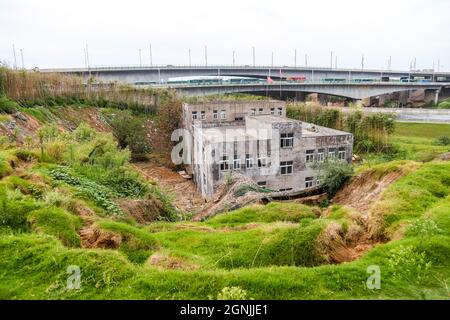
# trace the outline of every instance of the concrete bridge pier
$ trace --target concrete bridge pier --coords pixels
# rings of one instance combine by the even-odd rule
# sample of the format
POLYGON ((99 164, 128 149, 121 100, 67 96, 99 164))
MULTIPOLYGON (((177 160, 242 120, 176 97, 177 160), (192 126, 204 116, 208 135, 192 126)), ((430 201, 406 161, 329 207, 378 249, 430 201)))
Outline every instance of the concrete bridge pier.
POLYGON ((437 89, 435 93, 434 102, 436 106, 439 102, 439 95, 441 91, 441 89, 437 89))

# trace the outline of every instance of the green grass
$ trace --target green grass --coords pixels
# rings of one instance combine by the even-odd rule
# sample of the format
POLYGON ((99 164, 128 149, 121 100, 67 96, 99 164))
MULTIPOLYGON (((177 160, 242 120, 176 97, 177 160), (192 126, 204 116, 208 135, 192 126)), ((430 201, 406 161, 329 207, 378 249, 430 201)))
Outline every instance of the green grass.
POLYGON ((395 131, 394 136, 403 137, 410 137, 431 139, 435 139, 440 136, 445 135, 450 136, 450 124, 440 124, 418 123, 411 123, 397 122, 395 131))
POLYGON ((43 218, 43 225, 52 225, 51 229, 41 228, 43 234, 27 233, 1 234, 0 242, 0 297, 6 299, 57 299, 66 298, 81 299, 116 298, 139 299, 206 299, 210 296, 215 297, 225 286, 238 286, 248 291, 250 298, 261 299, 365 299, 397 298, 420 299, 450 298, 441 281, 450 277, 450 199, 447 179, 450 174, 450 162, 430 162, 409 173, 386 190, 381 205, 391 226, 389 216, 395 213, 404 224, 414 218, 425 217, 435 220, 441 230, 438 234, 427 237, 422 249, 432 266, 427 276, 422 279, 395 276, 388 262, 393 257, 392 249, 408 246, 419 247, 419 239, 414 236, 378 245, 360 259, 346 264, 317 266, 321 261, 316 241, 328 222, 345 220, 348 212, 342 207, 333 208, 327 219, 316 218, 312 209, 302 205, 287 203, 273 203, 266 207, 256 205, 230 213, 221 214, 206 222, 174 223, 158 223, 144 228, 106 219, 95 222, 101 229, 122 235, 122 243, 118 250, 90 250, 67 247, 57 240, 62 234, 60 222, 65 219, 43 218), (66 290, 67 268, 70 264, 80 266, 82 274, 82 290, 66 290), (368 290, 365 285, 368 276, 367 267, 371 265, 379 265, 382 271, 382 290, 368 290), (151 254, 166 257, 168 262, 161 264, 148 263, 151 254))
POLYGON ((110 231, 117 234, 120 234, 121 238, 121 242, 119 250, 124 253, 131 262, 138 263, 144 263, 150 255, 158 247, 158 243, 154 236, 148 232, 140 228, 123 223, 106 220, 101 221, 97 222, 98 227, 104 230, 110 231))
POLYGON ((80 185, 80 179, 86 179, 85 187, 97 190, 103 187, 122 195, 136 195, 133 184, 128 185, 126 190, 118 188, 117 181, 103 180, 104 176, 94 166, 82 169, 69 162, 65 164, 73 173, 59 178, 73 187, 55 188, 58 177, 44 175, 57 166, 43 163, 35 165, 28 162, 26 171, 18 177, 8 168, 10 157, 17 155, 16 161, 26 161, 13 150, 0 151, 0 165, 5 162, 6 174, 0 181, 0 299, 202 299, 215 298, 224 287, 238 286, 247 291, 250 299, 448 299, 450 295, 444 283, 450 276, 450 162, 428 160, 424 163, 413 161, 430 154, 445 151, 445 147, 432 144, 435 138, 446 134, 447 128, 439 125, 421 126, 412 129, 400 123, 393 139, 404 151, 393 162, 379 157, 377 163, 364 162, 357 171, 369 171, 375 181, 388 172, 402 172, 404 176, 389 186, 368 212, 381 219, 383 235, 394 240, 376 246, 357 260, 337 265, 325 265, 327 259, 320 240, 329 224, 349 225, 354 211, 344 206, 332 205, 326 217, 319 217, 322 209, 289 202, 271 203, 267 205, 252 205, 233 212, 220 214, 204 222, 157 222, 144 226, 123 217, 94 214, 88 221, 45 200, 49 192, 67 192, 67 198, 74 200, 87 197, 77 193, 76 185, 80 185), (77 231, 89 223, 102 232, 114 234, 120 239, 117 249, 80 249, 80 238, 77 231), (415 219, 433 219, 440 230, 421 239, 419 234, 405 232, 415 219), (380 265, 382 289, 377 290, 366 289, 367 266, 380 265), (68 290, 66 286, 68 276, 67 269, 71 264, 81 268, 81 290, 68 290), (420 279, 407 271, 417 266, 421 254, 431 265, 431 269, 420 279), (43 174, 43 181, 31 178, 38 173, 43 174), (401 262, 395 269, 390 266, 393 260, 401 262), (402 257, 401 252, 409 253, 402 257))
POLYGON ((62 241, 63 244, 70 247, 80 247, 80 238, 76 231, 76 230, 80 228, 82 223, 81 218, 72 215, 59 208, 51 208, 46 207, 32 212, 28 217, 28 221, 31 225, 33 230, 39 232, 54 236, 62 241))
POLYGON ((305 205, 293 203, 283 203, 271 202, 265 206, 263 205, 253 205, 242 208, 228 214, 220 215, 206 221, 206 224, 211 225, 227 225, 231 226, 245 223, 268 222, 282 221, 293 222, 299 222, 303 219, 308 218, 316 218, 313 208, 305 205))

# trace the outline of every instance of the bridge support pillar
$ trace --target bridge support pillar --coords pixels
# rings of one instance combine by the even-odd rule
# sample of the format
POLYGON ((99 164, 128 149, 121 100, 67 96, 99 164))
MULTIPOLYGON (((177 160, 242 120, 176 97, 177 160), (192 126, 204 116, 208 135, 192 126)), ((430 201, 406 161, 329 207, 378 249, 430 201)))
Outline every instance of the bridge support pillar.
POLYGON ((436 90, 434 100, 435 105, 437 105, 439 102, 439 96, 441 89, 437 89, 439 90, 436 90))

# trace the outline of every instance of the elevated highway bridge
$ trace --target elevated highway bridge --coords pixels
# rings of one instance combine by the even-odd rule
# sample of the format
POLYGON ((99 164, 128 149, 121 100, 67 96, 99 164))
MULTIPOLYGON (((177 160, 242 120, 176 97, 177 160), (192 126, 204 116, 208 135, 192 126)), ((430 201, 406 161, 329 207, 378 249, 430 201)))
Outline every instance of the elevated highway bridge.
POLYGON ((309 81, 317 81, 326 78, 340 78, 349 81, 356 78, 361 78, 378 80, 395 78, 398 79, 402 77, 430 79, 431 82, 450 82, 450 72, 418 71, 371 70, 367 69, 347 69, 281 66, 181 66, 165 65, 167 66, 117 67, 66 68, 64 69, 41 69, 40 72, 55 72, 81 75, 86 77, 91 76, 103 82, 116 81, 131 84, 142 83, 166 83, 171 79, 185 77, 220 76, 257 78, 262 79, 266 79, 270 77, 275 80, 291 77, 304 77, 309 81))
POLYGON ((447 93, 450 89, 450 72, 417 71, 368 70, 356 69, 316 68, 282 66, 278 67, 256 66, 169 66, 123 67, 68 68, 64 69, 41 69, 40 72, 72 74, 80 75, 86 79, 92 78, 97 82, 116 82, 134 85, 141 85, 171 87, 188 96, 233 93, 273 93, 277 92, 292 93, 317 93, 345 97, 358 100, 396 92, 418 90, 433 91, 436 103, 439 99, 439 95, 444 89, 447 93), (270 84, 265 81, 243 84, 235 83, 199 84, 171 84, 169 80, 188 77, 240 77, 260 79, 264 80, 271 78, 270 84), (418 79, 425 82, 399 82, 399 78, 418 79), (294 77, 300 77, 305 80, 301 82, 290 82, 285 80, 294 77), (366 82, 354 82, 359 79, 364 79, 366 82), (324 81, 324 79, 331 79, 331 81, 324 81))

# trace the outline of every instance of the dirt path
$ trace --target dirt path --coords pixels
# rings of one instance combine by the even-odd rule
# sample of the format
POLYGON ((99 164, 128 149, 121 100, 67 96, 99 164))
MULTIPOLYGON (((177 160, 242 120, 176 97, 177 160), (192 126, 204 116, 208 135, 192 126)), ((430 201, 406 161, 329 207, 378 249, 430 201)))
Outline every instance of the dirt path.
POLYGON ((168 190, 173 196, 173 204, 183 211, 196 213, 202 210, 205 206, 205 202, 201 195, 197 190, 192 180, 188 180, 184 178, 176 172, 164 167, 159 167, 149 162, 139 162, 132 164, 134 168, 139 171, 142 175, 150 180, 154 180, 158 182, 161 187, 168 190))

